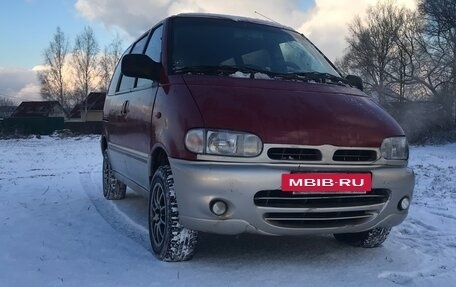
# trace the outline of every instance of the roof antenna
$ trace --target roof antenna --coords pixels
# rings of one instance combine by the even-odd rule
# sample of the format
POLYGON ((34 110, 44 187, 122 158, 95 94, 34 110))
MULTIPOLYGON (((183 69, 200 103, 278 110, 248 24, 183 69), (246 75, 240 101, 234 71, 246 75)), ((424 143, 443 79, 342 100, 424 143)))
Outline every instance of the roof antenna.
POLYGON ((267 20, 274 22, 278 24, 280 24, 280 23, 262 14, 257 11, 254 11, 254 13, 259 15, 265 18, 265 19, 269 19, 267 20))

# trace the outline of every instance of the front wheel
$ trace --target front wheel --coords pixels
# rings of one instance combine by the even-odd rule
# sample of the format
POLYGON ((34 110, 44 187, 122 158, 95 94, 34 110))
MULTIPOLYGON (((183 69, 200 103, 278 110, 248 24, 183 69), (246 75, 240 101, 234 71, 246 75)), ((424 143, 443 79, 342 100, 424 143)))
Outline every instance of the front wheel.
POLYGON ((371 248, 379 247, 387 238, 392 228, 384 228, 380 227, 358 233, 354 233, 334 234, 335 238, 340 241, 356 247, 371 248))
POLYGON ((174 180, 169 166, 163 166, 158 168, 153 177, 150 185, 149 208, 149 233, 152 250, 155 256, 159 259, 163 261, 175 262, 188 260, 192 258, 197 241, 197 232, 186 228, 180 225, 179 220, 178 209, 174 187, 174 180))

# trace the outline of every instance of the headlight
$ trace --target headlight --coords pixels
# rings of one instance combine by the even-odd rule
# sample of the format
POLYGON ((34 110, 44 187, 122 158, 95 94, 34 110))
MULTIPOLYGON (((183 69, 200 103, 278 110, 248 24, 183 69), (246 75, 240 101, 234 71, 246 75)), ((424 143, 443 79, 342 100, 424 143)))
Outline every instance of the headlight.
POLYGON ((405 137, 390 137, 392 138, 387 138, 383 140, 381 147, 381 151, 382 157, 388 160, 407 160, 409 155, 409 150, 407 141, 405 137))
POLYGON ((219 130, 192 129, 187 132, 185 139, 185 144, 188 150, 195 153, 230 156, 249 157, 253 157, 260 154, 263 146, 262 142, 258 136, 249 133, 219 130))

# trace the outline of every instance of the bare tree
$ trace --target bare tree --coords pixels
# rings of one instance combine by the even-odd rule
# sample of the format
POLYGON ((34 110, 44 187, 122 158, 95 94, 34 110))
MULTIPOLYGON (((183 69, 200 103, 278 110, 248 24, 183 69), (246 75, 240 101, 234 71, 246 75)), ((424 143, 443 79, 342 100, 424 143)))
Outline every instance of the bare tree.
POLYGON ((56 32, 54 35, 52 40, 49 44, 49 47, 43 52, 44 60, 44 64, 46 65, 47 69, 38 73, 38 78, 41 84, 41 95, 43 99, 59 101, 62 106, 67 109, 70 107, 70 94, 68 90, 68 86, 64 79, 64 70, 68 55, 69 43, 63 31, 58 26, 56 32))
POLYGON ((15 101, 6 96, 0 96, 0 107, 8 106, 12 107, 17 105, 15 101))
POLYGON ((453 121, 456 122, 456 12, 456 1, 452 0, 421 0, 419 3, 419 9, 420 13, 424 19, 422 48, 423 56, 426 60, 428 73, 424 79, 425 83, 432 92, 436 100, 442 104, 448 114, 453 116, 453 121))
MULTIPOLYGON (((83 102, 86 98, 89 92, 97 88, 99 80, 97 73, 97 55, 99 51, 99 46, 91 27, 88 26, 84 28, 83 32, 76 37, 73 52, 73 62, 75 73, 75 95, 79 102, 83 102)), ((84 103, 85 111, 87 111, 87 103, 84 103)))
POLYGON ((103 53, 100 59, 99 65, 100 69, 100 78, 101 76, 100 90, 107 92, 113 72, 116 66, 122 55, 122 41, 117 34, 113 41, 109 45, 104 47, 103 53))
MULTIPOLYGON (((379 102, 385 105, 387 96, 397 96, 392 85, 391 75, 394 71, 393 67, 398 64, 398 50, 397 41, 405 23, 405 9, 400 7, 389 1, 379 3, 375 6, 368 8, 367 17, 364 19, 357 17, 349 27, 350 34, 347 38, 348 46, 347 52, 342 61, 343 65, 347 66, 350 72, 362 75, 364 81, 368 90, 378 95, 379 102)), ((403 58, 405 61, 405 54, 403 58)))
POLYGON ((406 9, 404 9, 404 23, 400 28, 394 46, 395 52, 392 64, 389 70, 389 80, 400 101, 404 101, 406 98, 410 100, 423 100, 429 97, 429 91, 425 84, 425 77, 423 77, 423 68, 427 65, 426 61, 423 57, 423 53, 422 49, 424 41, 422 34, 423 21, 418 12, 406 9))

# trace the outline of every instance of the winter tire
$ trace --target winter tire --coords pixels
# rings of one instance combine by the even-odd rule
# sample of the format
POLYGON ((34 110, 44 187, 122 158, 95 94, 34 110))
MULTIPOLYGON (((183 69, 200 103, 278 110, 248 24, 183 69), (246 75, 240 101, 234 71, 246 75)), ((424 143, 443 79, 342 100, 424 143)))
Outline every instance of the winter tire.
POLYGON ((383 228, 379 227, 381 228, 376 228, 362 232, 358 233, 354 233, 334 234, 334 237, 338 240, 353 246, 367 248, 372 248, 379 247, 387 238, 392 228, 383 228))
POLYGON ((192 258, 197 241, 198 232, 185 228, 179 224, 178 209, 174 187, 174 180, 169 166, 161 166, 155 173, 152 179, 150 187, 149 206, 149 233, 152 250, 155 256, 162 261, 175 262, 188 260, 192 258))
POLYGON ((106 199, 111 200, 119 200, 125 198, 126 190, 126 185, 119 181, 115 176, 112 169, 108 156, 106 149, 103 153, 103 194, 106 199))

